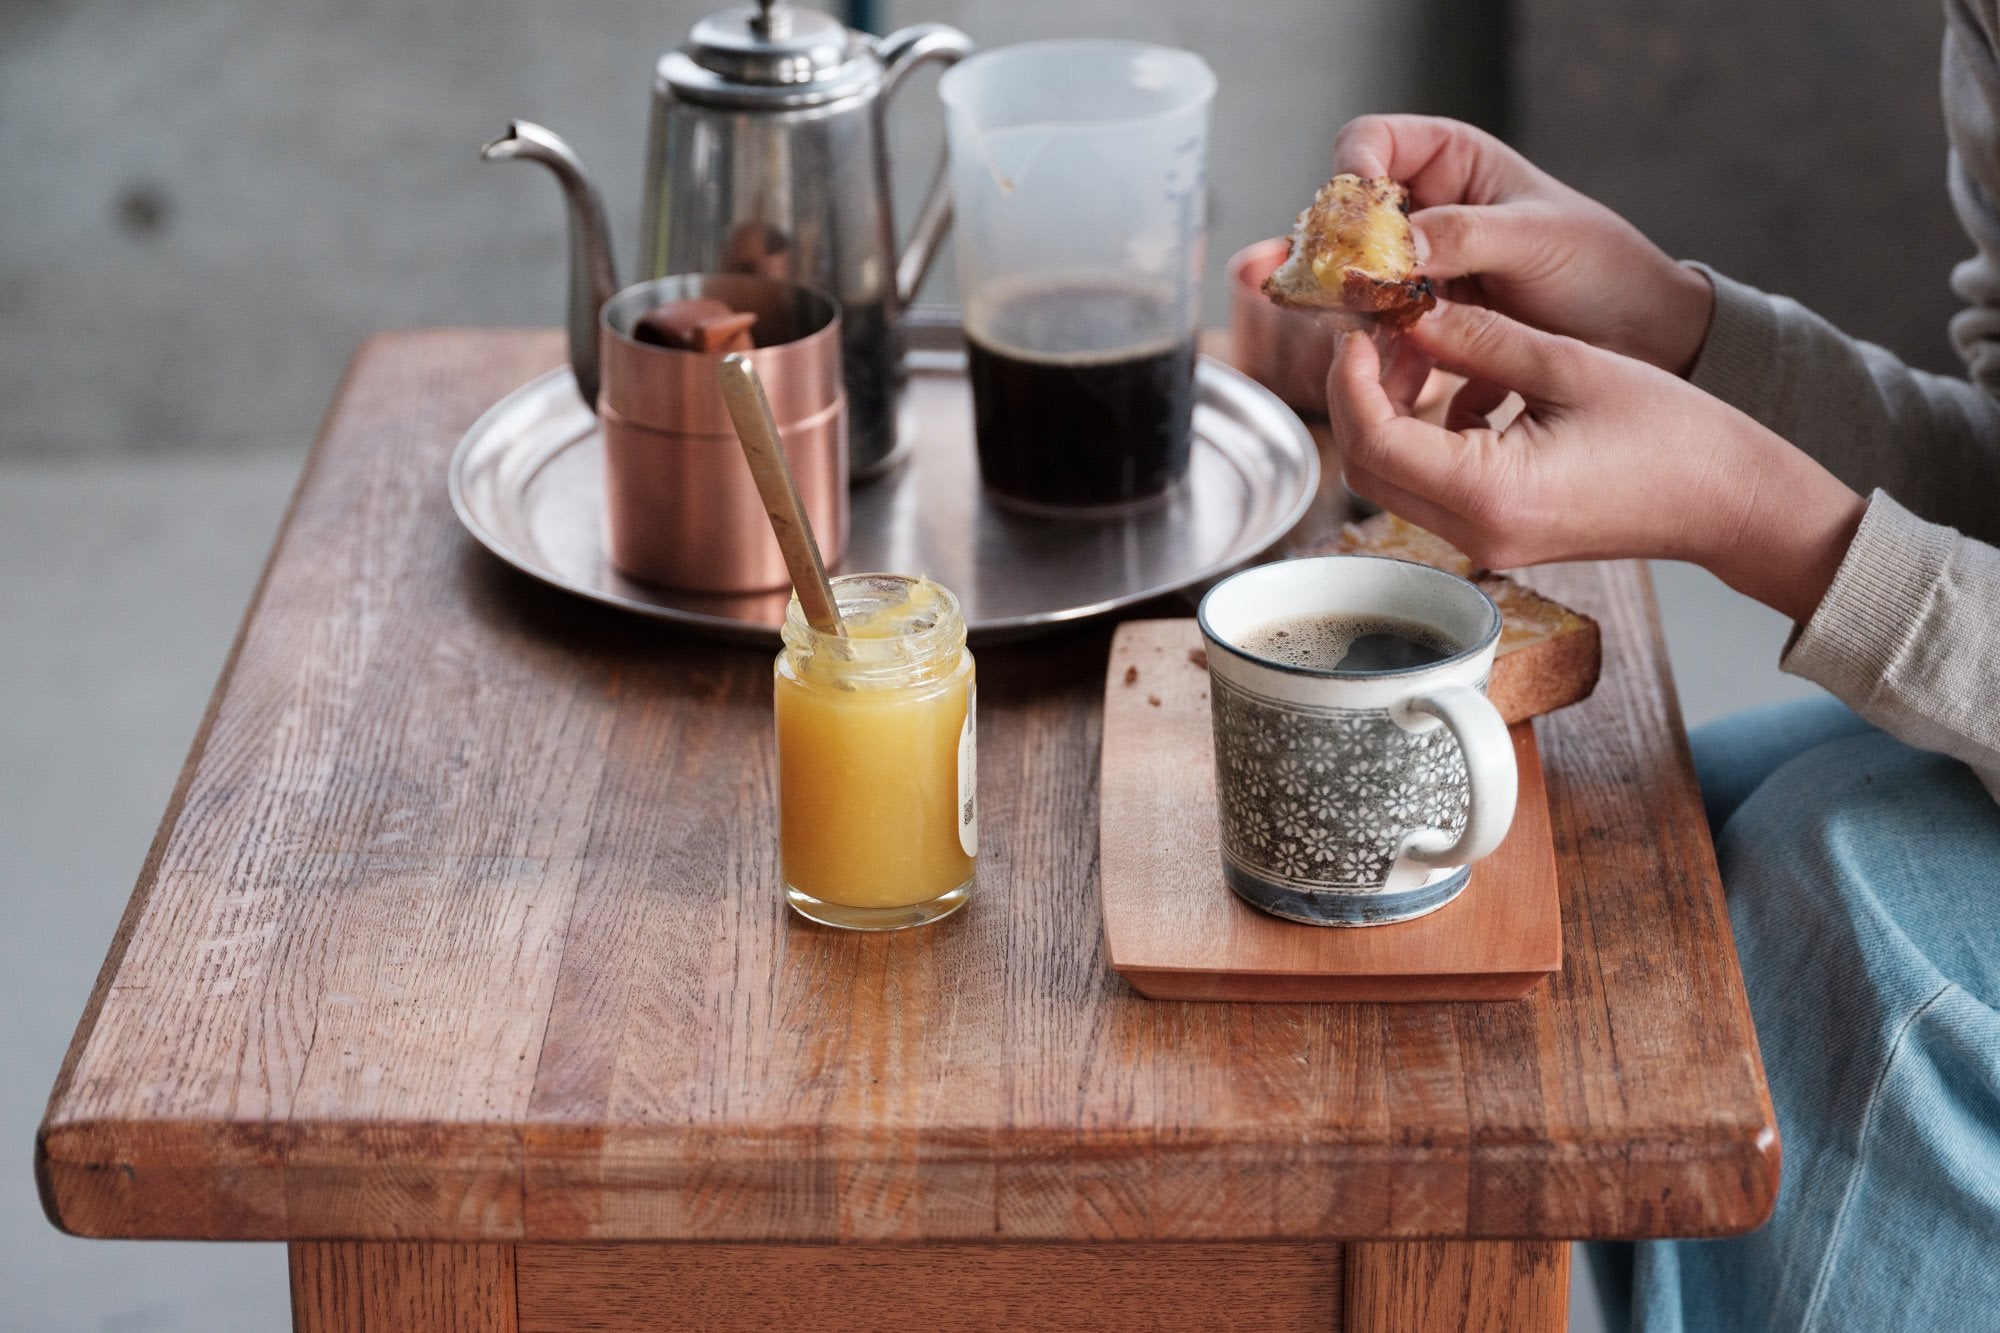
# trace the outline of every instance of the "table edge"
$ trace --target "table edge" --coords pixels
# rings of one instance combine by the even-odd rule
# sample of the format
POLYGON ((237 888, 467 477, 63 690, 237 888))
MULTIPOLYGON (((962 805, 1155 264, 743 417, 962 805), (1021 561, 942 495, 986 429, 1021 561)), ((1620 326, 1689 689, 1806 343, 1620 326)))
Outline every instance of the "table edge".
MULTIPOLYGON (((532 1122, 453 1128, 453 1168, 438 1164, 439 1124, 387 1121, 359 1127, 349 1151, 330 1152, 310 1122, 162 1122, 125 1120, 49 1123, 37 1134, 35 1169, 49 1221, 68 1234, 92 1238, 290 1240, 317 1239, 550 1242, 572 1240, 838 1241, 863 1239, 834 1226, 773 1228, 742 1223, 679 1225, 659 1176, 681 1177, 691 1198, 711 1176, 748 1195, 758 1188, 749 1178, 810 1145, 817 1158, 854 1171, 919 1161, 989 1179, 1009 1171, 1046 1177, 1052 1162, 1081 1162, 1080 1175, 1123 1160, 1159 1175, 1285 1179, 1288 1188, 1336 1192, 1357 1172, 1467 1181, 1483 1173, 1526 1168, 1557 1178, 1569 1171, 1669 1169, 1678 1195, 1742 1202, 1710 1210, 1704 1226, 1671 1225, 1645 1199, 1627 1224, 1524 1226, 1492 1230, 1419 1219, 1368 1227, 1274 1223, 1262 1230, 1176 1226, 1170 1238, 1187 1240, 1568 1239, 1725 1236, 1752 1230, 1768 1219, 1777 1199, 1779 1144, 1774 1127, 1751 1123, 1668 1126, 1642 1137, 1559 1143, 1527 1136, 1410 1144, 1390 1133, 1372 1137, 1288 1133, 1149 1136, 1023 1130, 1005 1134, 934 1131, 886 1140, 805 1123, 755 1134, 693 1131, 679 1125, 620 1129, 532 1122), (302 1181, 363 1168, 395 1176, 400 1193, 440 1201, 429 1217, 388 1234, 341 1220, 354 1199, 295 1187, 302 1181), (617 1220, 582 1229, 537 1225, 538 1211, 573 1212, 562 1197, 571 1188, 593 1195, 620 1195, 634 1205, 617 1220), (156 1202, 162 1176, 201 1205, 163 1214, 156 1202), (619 1181, 620 1158, 646 1164, 645 1181, 619 1181), (468 1215, 457 1205, 467 1198, 505 1201, 497 1210, 468 1215), (200 1225, 217 1208, 233 1216, 226 1231, 200 1225), (295 1153, 295 1141, 309 1136, 313 1152, 295 1153)), ((988 1219, 975 1228, 926 1226, 912 1241, 1075 1240, 1068 1225, 1055 1229, 988 1219)))

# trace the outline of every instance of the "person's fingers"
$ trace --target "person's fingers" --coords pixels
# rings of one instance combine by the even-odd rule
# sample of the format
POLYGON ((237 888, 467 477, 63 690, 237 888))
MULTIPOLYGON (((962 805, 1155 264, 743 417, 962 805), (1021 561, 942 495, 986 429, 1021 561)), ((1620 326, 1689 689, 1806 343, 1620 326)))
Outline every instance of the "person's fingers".
POLYGON ((1444 423, 1452 396, 1465 381, 1460 376, 1433 368, 1424 386, 1412 404, 1411 415, 1438 424, 1444 423))
POLYGON ((1365 115, 1349 121, 1336 132, 1334 143, 1334 165, 1336 173, 1346 172, 1365 177, 1391 175, 1396 164, 1397 135, 1394 124, 1404 118, 1381 115, 1365 115))
POLYGON ((1484 307, 1441 301, 1434 310, 1403 334, 1430 355, 1441 367, 1472 380, 1484 380, 1521 393, 1528 400, 1558 405, 1572 401, 1590 366, 1594 350, 1577 340, 1541 331, 1484 307))
POLYGON ((1409 217, 1422 271, 1435 282, 1476 274, 1489 274, 1519 278, 1547 272, 1562 260, 1562 248, 1571 240, 1574 229, 1566 226, 1549 205, 1528 201, 1514 204, 1468 205, 1448 202, 1418 209, 1409 217))
POLYGON ((1380 364, 1375 345, 1363 335, 1349 335, 1339 346, 1328 376, 1328 404, 1332 436, 1340 448, 1344 468, 1367 477, 1370 485, 1392 487, 1406 505, 1419 496, 1423 504, 1448 507, 1478 479, 1467 468, 1478 461, 1468 438, 1398 411, 1380 381, 1380 364))
POLYGON ((1385 396, 1395 405, 1400 415, 1413 415, 1415 403, 1429 377, 1433 364, 1432 359, 1416 344, 1395 334, 1386 337, 1386 347, 1378 343, 1378 350, 1386 357, 1380 380, 1385 396))
POLYGON ((1453 396, 1444 418, 1444 424, 1448 430, 1459 431, 1490 426, 1490 414, 1506 400, 1510 392, 1507 387, 1487 380, 1469 379, 1462 384, 1453 396))
POLYGON ((1343 468, 1343 478, 1348 488, 1377 505, 1455 544, 1465 540, 1462 530, 1464 526, 1459 516, 1444 506, 1387 479, 1363 465, 1348 461, 1343 468))
POLYGON ((1354 119, 1342 127, 1335 137, 1335 170, 1365 176, 1390 176, 1408 185, 1415 207, 1463 203, 1492 203, 1536 184, 1541 174, 1516 152, 1489 133, 1447 118, 1407 115, 1369 115, 1354 119))
POLYGON ((1397 417, 1397 409, 1384 390, 1381 381, 1382 368, 1378 350, 1367 333, 1349 332, 1339 336, 1335 343, 1326 381, 1329 415, 1336 436, 1347 442, 1397 417))

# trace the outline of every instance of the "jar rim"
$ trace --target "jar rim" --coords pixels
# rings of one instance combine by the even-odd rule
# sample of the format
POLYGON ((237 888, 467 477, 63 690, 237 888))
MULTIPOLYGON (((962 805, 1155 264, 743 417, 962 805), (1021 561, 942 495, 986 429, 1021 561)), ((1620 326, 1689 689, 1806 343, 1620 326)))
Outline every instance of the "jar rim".
POLYGON ((789 602, 781 635, 787 650, 802 657, 834 663, 843 678, 883 680, 924 669, 945 659, 954 662, 966 639, 966 628, 956 595, 949 589, 924 576, 862 571, 830 579, 836 603, 845 617, 872 609, 885 609, 909 598, 907 590, 926 585, 936 591, 938 612, 935 617, 902 633, 862 638, 834 635, 815 629, 807 621, 795 593, 789 602))

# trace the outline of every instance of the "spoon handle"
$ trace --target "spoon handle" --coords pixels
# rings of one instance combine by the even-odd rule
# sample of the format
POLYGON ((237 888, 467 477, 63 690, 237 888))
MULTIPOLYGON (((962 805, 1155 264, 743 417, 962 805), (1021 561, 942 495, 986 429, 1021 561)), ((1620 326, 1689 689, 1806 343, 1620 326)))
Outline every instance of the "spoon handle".
POLYGON ((725 402, 808 623, 821 632, 844 636, 845 630, 812 528, 806 515, 758 373, 748 357, 738 352, 723 356, 717 372, 725 402))

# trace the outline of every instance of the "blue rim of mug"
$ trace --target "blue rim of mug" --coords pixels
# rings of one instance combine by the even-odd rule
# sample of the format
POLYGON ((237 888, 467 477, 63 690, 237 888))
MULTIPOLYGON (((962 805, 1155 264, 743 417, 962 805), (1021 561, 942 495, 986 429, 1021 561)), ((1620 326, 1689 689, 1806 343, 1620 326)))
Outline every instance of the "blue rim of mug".
POLYGON ((1204 594, 1197 609, 1197 620, 1201 633, 1212 644, 1253 665, 1301 677, 1320 679, 1384 679, 1421 674, 1470 660, 1497 641, 1502 629, 1502 613, 1485 591, 1467 579, 1427 565, 1386 556, 1340 553, 1297 558, 1310 561, 1371 560, 1403 565, 1422 572, 1422 577, 1443 579, 1470 589, 1485 602, 1489 613, 1488 627, 1473 643, 1449 657, 1419 666, 1357 671, 1302 666, 1262 657, 1226 640, 1212 628, 1208 616, 1210 600, 1232 582, 1292 561, 1283 561, 1242 570, 1217 582, 1204 594))
POLYGON ((1347 927, 1396 924, 1430 914, 1455 900, 1469 884, 1471 866, 1461 866, 1437 882, 1393 893, 1345 891, 1332 888, 1307 889, 1276 884, 1235 863, 1226 854, 1221 858, 1225 881, 1232 892, 1255 909, 1278 918, 1309 925, 1347 927))

